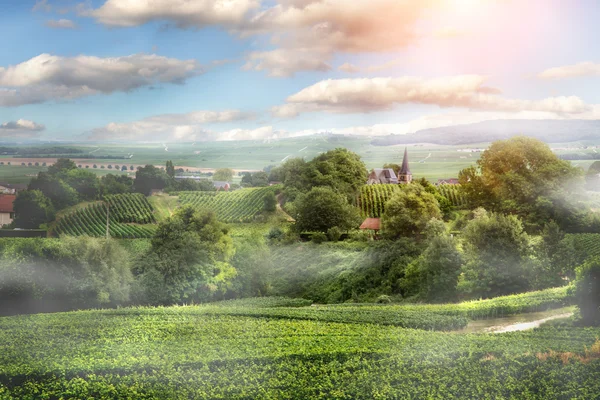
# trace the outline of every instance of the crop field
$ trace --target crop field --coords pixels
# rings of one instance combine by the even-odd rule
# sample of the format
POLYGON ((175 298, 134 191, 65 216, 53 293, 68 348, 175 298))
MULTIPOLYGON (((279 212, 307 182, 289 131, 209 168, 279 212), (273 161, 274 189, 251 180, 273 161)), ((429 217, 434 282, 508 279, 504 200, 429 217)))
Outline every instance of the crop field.
MULTIPOLYGON (((288 299, 252 299, 197 306, 158 308, 133 308, 85 311, 0 318, 0 399, 104 398, 185 399, 569 399, 599 399, 600 389, 600 328, 577 328, 568 324, 556 324, 529 331, 500 334, 470 334, 410 329, 387 323, 383 315, 373 318, 357 312, 355 320, 329 319, 328 313, 303 301, 288 299), (299 312, 290 318, 282 314, 299 312)), ((395 306, 378 306, 379 312, 402 317, 395 306)))
MULTIPOLYGON (((155 224, 154 210, 146 197, 140 194, 122 194, 106 196, 106 201, 109 205, 109 230, 111 237, 120 238, 147 238, 152 236, 156 228, 155 224)), ((106 226, 107 208, 104 202, 96 202, 75 209, 71 212, 67 212, 58 219, 51 233, 56 236, 63 235, 69 235, 76 236, 85 235, 99 237, 106 235, 106 226)))
POLYGON ((580 250, 586 254, 590 257, 600 257, 600 234, 588 233, 590 234, 573 234, 569 235, 573 240, 573 245, 576 250, 580 250))
POLYGON ((226 222, 249 222, 253 221, 254 217, 262 211, 264 206, 264 196, 269 192, 275 190, 271 187, 253 188, 242 189, 230 192, 179 192, 178 195, 182 205, 191 205, 196 208, 210 210, 214 212, 219 220, 226 222))
POLYGON ((451 203, 454 207, 459 208, 463 208, 467 205, 466 198, 460 189, 460 185, 443 184, 438 186, 438 190, 442 196, 446 197, 451 203))

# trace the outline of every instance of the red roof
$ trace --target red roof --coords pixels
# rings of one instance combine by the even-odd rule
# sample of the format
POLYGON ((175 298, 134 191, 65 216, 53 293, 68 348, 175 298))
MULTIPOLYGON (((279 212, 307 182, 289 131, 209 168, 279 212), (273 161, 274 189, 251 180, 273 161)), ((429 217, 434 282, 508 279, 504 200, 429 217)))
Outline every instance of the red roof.
POLYGON ((360 229, 380 230, 381 228, 381 223, 380 218, 368 218, 361 224, 360 229))
POLYGON ((0 195, 0 212, 3 213, 10 213, 14 212, 13 204, 17 196, 13 195, 0 195))

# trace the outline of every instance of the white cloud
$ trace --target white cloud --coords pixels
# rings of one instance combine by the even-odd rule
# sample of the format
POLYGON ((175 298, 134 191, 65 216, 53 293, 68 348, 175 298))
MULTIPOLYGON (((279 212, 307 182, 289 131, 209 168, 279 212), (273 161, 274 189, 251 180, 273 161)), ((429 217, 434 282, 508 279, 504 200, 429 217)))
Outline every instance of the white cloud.
POLYGON ((591 76, 600 76, 600 64, 591 62, 582 62, 577 64, 571 65, 552 68, 546 70, 538 74, 538 77, 542 79, 560 79, 576 77, 591 76))
POLYGON ((28 120, 22 119, 18 119, 20 120, 7 122, 0 124, 0 137, 5 138, 27 138, 39 136, 41 131, 45 130, 45 126, 28 120))
POLYGON ((547 98, 542 100, 532 100, 510 99, 499 96, 500 90, 484 86, 486 78, 478 75, 461 75, 430 79, 418 77, 324 80, 306 88, 287 98, 287 103, 273 108, 271 113, 278 117, 291 117, 303 112, 325 111, 336 113, 364 113, 390 110, 401 104, 417 104, 436 105, 440 107, 457 107, 479 110, 513 112, 531 111, 574 114, 590 112, 592 108, 576 96, 547 98))
POLYGON ((150 1, 130 0, 107 0, 99 9, 89 9, 82 11, 82 15, 92 17, 104 25, 122 27, 129 27, 142 25, 152 21, 166 21, 171 22, 182 28, 189 27, 195 27, 199 28, 214 25, 233 27, 241 24, 248 13, 260 5, 260 0, 154 0, 150 1))
POLYGON ((275 50, 260 52, 253 52, 248 55, 247 62, 243 68, 247 70, 267 71, 269 76, 278 77, 289 77, 300 71, 318 71, 325 72, 332 69, 328 62, 332 56, 329 53, 316 51, 311 49, 277 49, 275 50))
POLYGON ((115 140, 124 141, 129 140, 142 141, 189 141, 212 140, 223 140, 221 136, 235 138, 236 135, 243 136, 241 129, 238 133, 231 131, 222 135, 208 129, 206 125, 247 120, 254 118, 253 114, 235 110, 227 110, 225 111, 197 111, 184 114, 166 114, 149 117, 138 121, 127 123, 111 123, 103 127, 92 130, 88 136, 90 140, 115 140))
POLYGON ((61 19, 57 20, 50 20, 46 22, 46 26, 51 28, 60 29, 76 29, 77 25, 71 20, 65 19, 61 19))
POLYGON ((393 68, 401 64, 401 59, 395 59, 381 64, 373 65, 365 67, 360 67, 350 63, 345 63, 338 67, 340 71, 353 74, 356 73, 372 73, 379 72, 393 68))
POLYGON ((4 68, 0 66, 0 106, 13 106, 65 99, 72 99, 102 93, 106 94, 121 91, 130 91, 141 87, 164 83, 183 83, 186 79, 202 73, 203 69, 195 60, 181 60, 154 55, 138 54, 123 57, 105 58, 90 56, 63 57, 47 54, 42 54, 20 64, 4 68))

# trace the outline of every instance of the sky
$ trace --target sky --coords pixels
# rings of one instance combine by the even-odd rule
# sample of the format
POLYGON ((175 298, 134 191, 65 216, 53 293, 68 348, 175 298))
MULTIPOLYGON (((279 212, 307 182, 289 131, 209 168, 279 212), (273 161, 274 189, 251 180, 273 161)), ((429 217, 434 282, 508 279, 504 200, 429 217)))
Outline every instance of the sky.
POLYGON ((55 140, 118 142, 180 142, 226 140, 261 140, 326 133, 370 136, 413 133, 421 129, 498 119, 600 119, 600 47, 595 42, 599 36, 600 5, 594 0, 115 0, 0 0, 0 141, 55 140))

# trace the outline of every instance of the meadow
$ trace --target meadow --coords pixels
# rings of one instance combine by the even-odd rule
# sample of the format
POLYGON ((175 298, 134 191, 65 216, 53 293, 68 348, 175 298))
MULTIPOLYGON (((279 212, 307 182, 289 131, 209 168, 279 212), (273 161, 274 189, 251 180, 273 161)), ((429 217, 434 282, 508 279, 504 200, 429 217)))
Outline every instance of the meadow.
MULTIPOLYGON (((550 325, 535 330, 502 334, 469 334, 408 329, 387 323, 383 315, 401 317, 400 306, 377 306, 382 315, 379 320, 329 320, 319 307, 306 306, 304 301, 271 298, 241 300, 204 305, 161 308, 126 308, 0 318, 0 399, 104 398, 147 399, 433 399, 467 398, 488 399, 597 399, 600 395, 600 328, 578 328, 569 322, 550 325), (291 319, 277 313, 298 313, 291 319)), ((477 302, 471 302, 467 309, 478 308, 477 302)), ((499 304, 518 300, 496 300, 499 304)), ((430 310, 421 316, 427 320, 430 310)))

